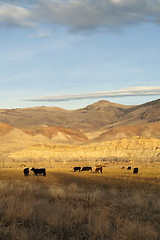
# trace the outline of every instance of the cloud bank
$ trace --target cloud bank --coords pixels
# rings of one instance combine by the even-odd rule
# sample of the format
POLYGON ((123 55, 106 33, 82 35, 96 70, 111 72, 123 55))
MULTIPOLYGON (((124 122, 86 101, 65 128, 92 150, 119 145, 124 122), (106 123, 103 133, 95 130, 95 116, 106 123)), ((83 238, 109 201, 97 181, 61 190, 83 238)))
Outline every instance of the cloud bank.
POLYGON ((72 30, 76 30, 79 31, 84 30, 88 30, 100 28, 120 28, 118 27, 134 24, 138 24, 146 22, 157 24, 160 24, 160 0, 92 0, 37 0, 33 1, 27 0, 21 0, 13 1, 7 0, 5 1, 0 1, 0 23, 4 24, 10 27, 21 26, 32 27, 38 25, 42 23, 48 23, 52 25, 60 25, 65 26, 72 30))
POLYGON ((75 100, 89 99, 102 98, 120 97, 137 96, 158 95, 160 95, 160 86, 150 87, 152 86, 147 86, 145 87, 136 87, 128 88, 112 91, 108 91, 98 92, 88 93, 74 94, 62 95, 43 97, 33 98, 29 99, 25 99, 25 101, 31 101, 50 102, 57 102, 75 100))
POLYGON ((18 6, 11 4, 3 4, 5 5, 0 5, 0 23, 2 23, 6 26, 12 28, 16 26, 27 27, 35 27, 36 25, 32 18, 32 14, 29 9, 23 8, 25 7, 18 6))

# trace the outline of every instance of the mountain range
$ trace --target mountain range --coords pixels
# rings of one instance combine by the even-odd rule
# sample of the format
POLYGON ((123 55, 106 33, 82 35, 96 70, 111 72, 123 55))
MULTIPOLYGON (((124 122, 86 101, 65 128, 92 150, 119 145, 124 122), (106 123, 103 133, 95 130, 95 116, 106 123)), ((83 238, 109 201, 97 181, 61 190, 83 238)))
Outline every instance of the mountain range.
POLYGON ((62 145, 64 144, 86 146, 94 144, 97 146, 110 141, 128 139, 128 141, 135 137, 142 137, 147 139, 160 139, 160 99, 156 100, 139 105, 129 106, 131 105, 123 105, 103 100, 97 102, 80 109, 74 110, 67 110, 55 107, 44 107, 46 106, 31 108, 0 109, 0 152, 3 157, 8 157, 19 151, 29 148, 38 144, 48 146, 56 144, 62 145))

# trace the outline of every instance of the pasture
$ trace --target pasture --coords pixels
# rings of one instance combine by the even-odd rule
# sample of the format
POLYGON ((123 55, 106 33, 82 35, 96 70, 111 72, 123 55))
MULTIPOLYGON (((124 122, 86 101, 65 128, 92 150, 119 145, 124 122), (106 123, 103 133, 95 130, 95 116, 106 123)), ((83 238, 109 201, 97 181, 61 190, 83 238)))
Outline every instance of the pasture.
POLYGON ((72 172, 73 167, 78 166, 77 163, 70 163, 64 166, 59 164, 51 169, 47 169, 47 174, 45 178, 43 175, 35 176, 33 172, 30 172, 29 176, 24 176, 22 168, 12 169, 0 168, 0 239, 5 240, 37 240, 41 239, 52 240, 101 240, 105 239, 114 240, 160 240, 160 163, 146 165, 145 163, 133 164, 140 169, 138 174, 133 174, 133 170, 127 170, 127 163, 117 163, 119 164, 110 163, 103 168, 103 173, 87 172, 72 172), (124 169, 120 168, 125 165, 124 169))

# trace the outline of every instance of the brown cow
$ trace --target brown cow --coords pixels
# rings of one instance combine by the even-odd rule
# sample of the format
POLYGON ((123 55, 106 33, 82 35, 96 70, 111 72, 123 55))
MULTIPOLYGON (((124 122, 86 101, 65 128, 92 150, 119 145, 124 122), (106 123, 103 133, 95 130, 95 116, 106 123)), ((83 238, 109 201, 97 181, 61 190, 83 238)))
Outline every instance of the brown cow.
POLYGON ((102 165, 101 167, 97 167, 95 170, 95 173, 101 172, 102 174, 102 165))

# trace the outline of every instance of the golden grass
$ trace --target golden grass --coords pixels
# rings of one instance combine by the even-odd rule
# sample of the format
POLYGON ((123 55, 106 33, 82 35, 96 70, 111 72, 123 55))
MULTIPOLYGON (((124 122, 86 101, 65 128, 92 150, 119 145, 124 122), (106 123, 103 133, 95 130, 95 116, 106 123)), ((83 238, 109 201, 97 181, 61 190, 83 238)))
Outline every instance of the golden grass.
POLYGON ((109 164, 103 170, 103 174, 96 174, 93 172, 73 172, 72 167, 76 165, 71 163, 66 167, 62 166, 58 168, 47 169, 47 177, 36 176, 31 172, 28 177, 24 177, 23 173, 23 169, 0 169, 0 239, 5 240, 34 240, 45 239, 50 240, 54 239, 73 240, 99 240, 103 239, 116 240, 160 240, 160 164, 147 166, 139 163, 139 174, 134 176, 131 170, 121 169, 121 165, 128 166, 122 163, 116 164, 109 164))

